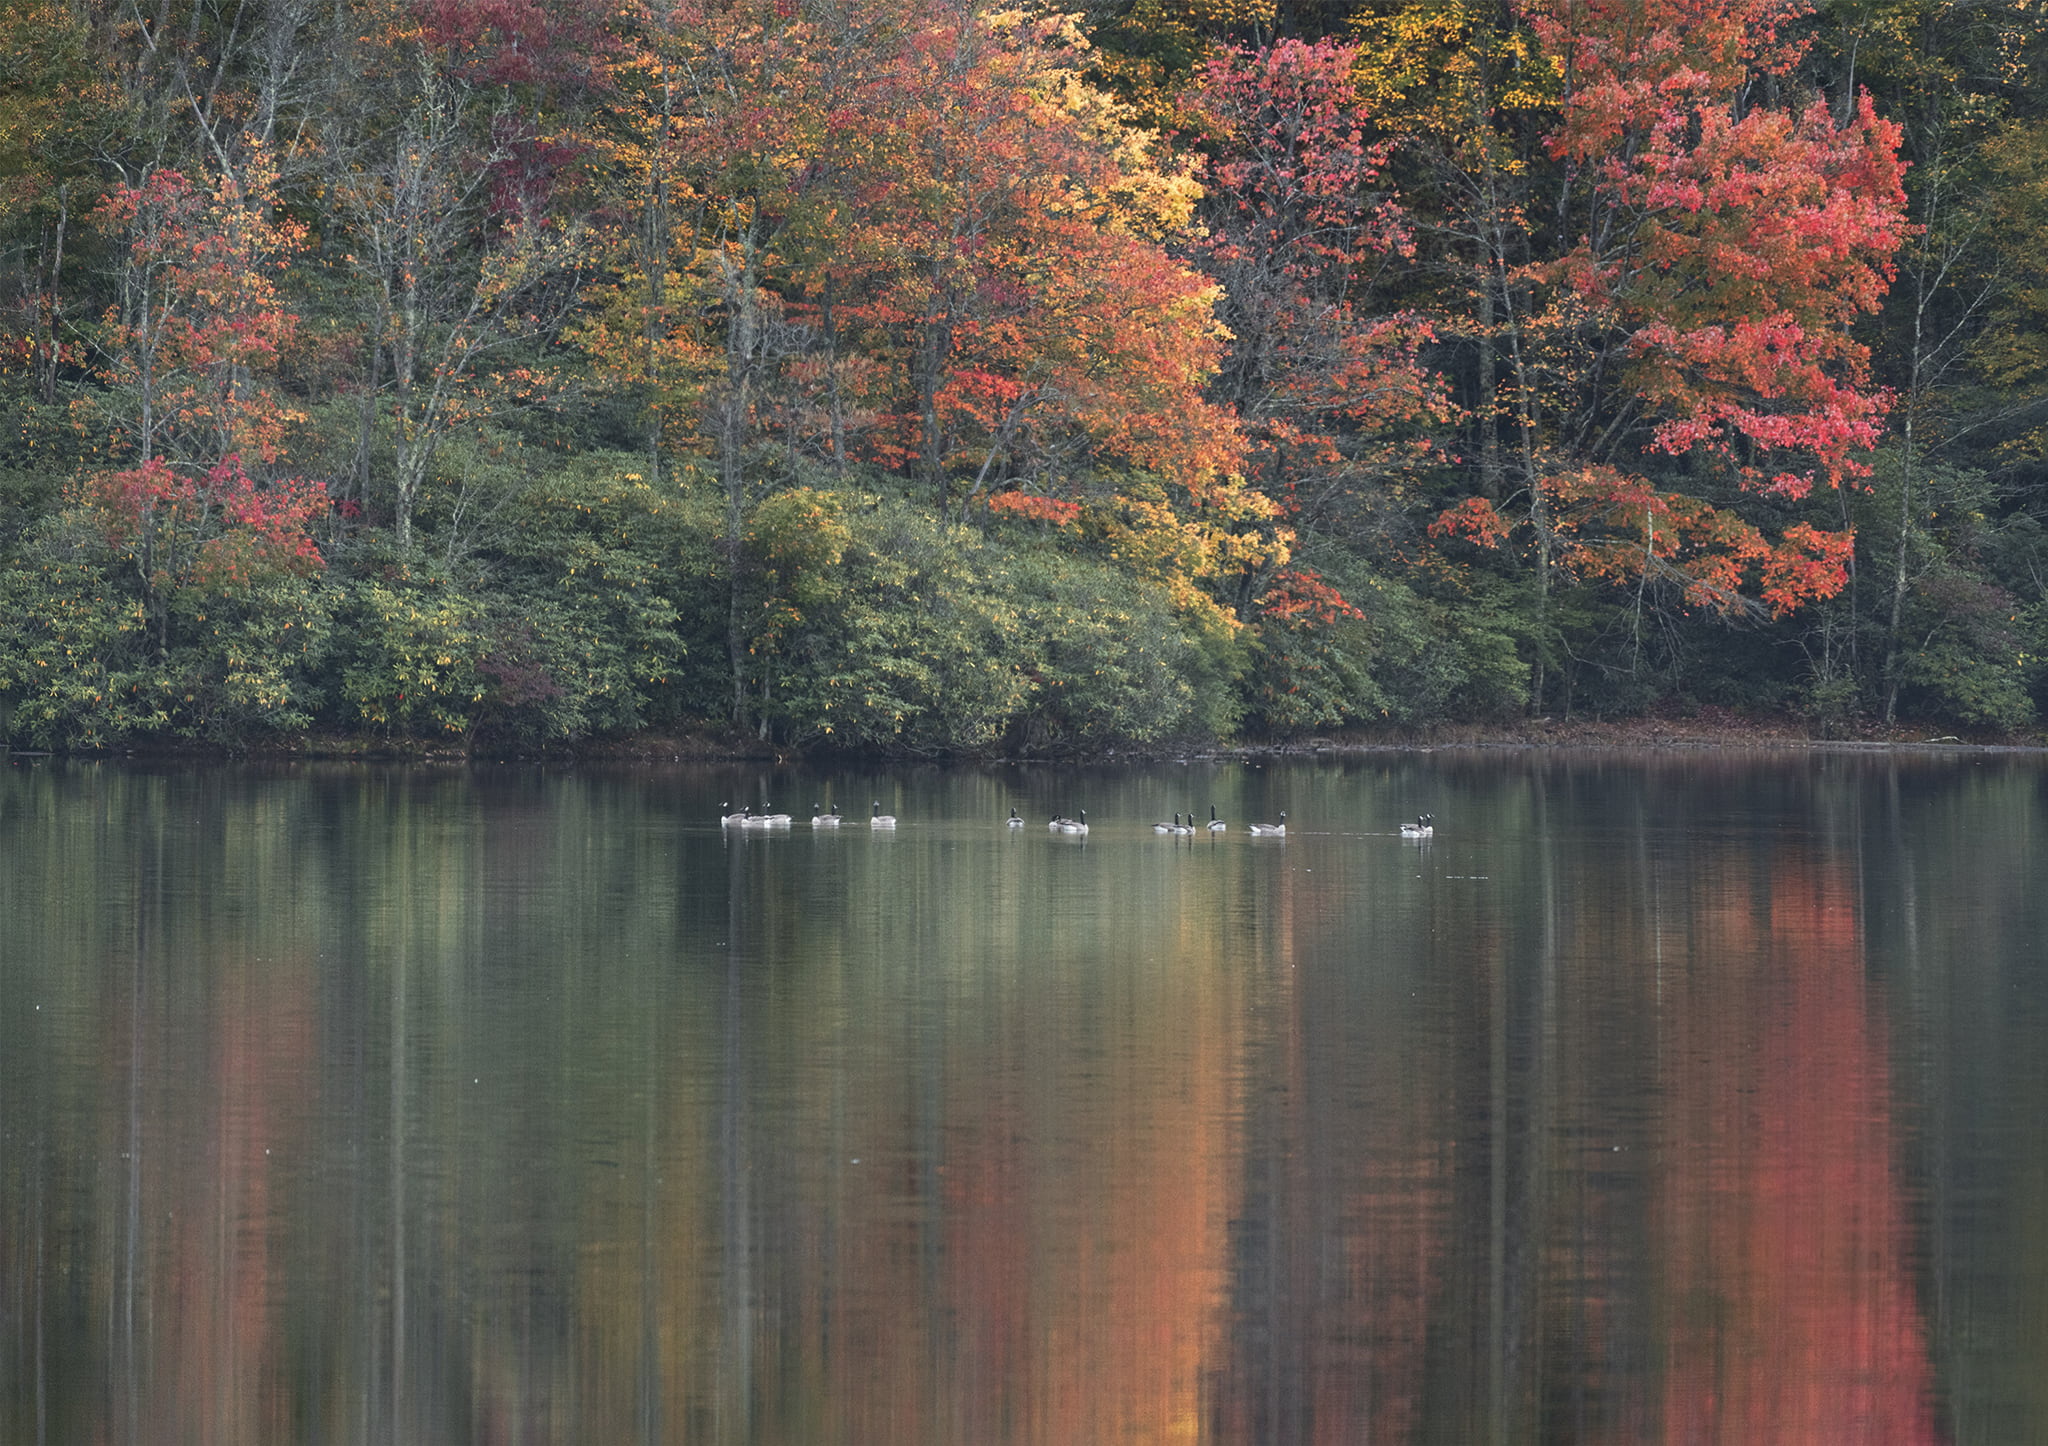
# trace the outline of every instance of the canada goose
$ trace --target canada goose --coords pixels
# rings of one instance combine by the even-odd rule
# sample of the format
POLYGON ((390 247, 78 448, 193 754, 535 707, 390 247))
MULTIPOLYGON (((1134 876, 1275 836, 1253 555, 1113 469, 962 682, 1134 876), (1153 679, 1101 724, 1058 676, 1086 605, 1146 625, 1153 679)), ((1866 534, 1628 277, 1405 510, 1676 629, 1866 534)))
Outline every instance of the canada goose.
POLYGON ((823 813, 818 804, 814 803, 811 823, 814 828, 835 828, 841 825, 841 819, 836 810, 830 814, 823 813))
POLYGON ((1085 810, 1080 810, 1077 819, 1072 820, 1062 819, 1058 821, 1058 827, 1061 832, 1065 833, 1086 835, 1089 831, 1085 810))
POLYGON ((1152 827, 1155 834, 1166 834, 1180 831, 1180 816, 1176 812, 1171 823, 1163 822, 1155 823, 1152 827))
POLYGON ((878 829, 894 829, 897 823, 896 816, 882 813, 879 800, 873 802, 873 812, 871 818, 871 828, 878 829))
POLYGON ((771 828, 782 828, 791 826, 792 820, 788 813, 755 813, 748 811, 740 820, 742 827, 758 829, 771 828))
POLYGON ((1212 833, 1227 831, 1227 826, 1226 822, 1217 817, 1216 808, 1212 803, 1207 828, 1212 833))
POLYGON ((1013 829, 1022 828, 1025 822, 1018 814, 1017 810, 1013 807, 1006 822, 1008 827, 1013 829))
POLYGON ((1433 838, 1433 814, 1422 814, 1412 823, 1404 822, 1400 827, 1401 836, 1405 838, 1433 838))
POLYGON ((1177 835, 1191 835, 1194 831, 1194 818, 1191 808, 1186 817, 1186 823, 1179 823, 1181 815, 1175 814, 1175 825, 1172 832, 1177 835))
POLYGON ((731 809, 730 802, 726 801, 720 804, 721 813, 720 822, 722 827, 743 825, 749 815, 749 811, 744 807, 736 812, 726 812, 731 809))
POLYGON ((1048 827, 1050 831, 1060 831, 1068 821, 1061 815, 1057 813, 1049 820, 1048 827))
POLYGON ((1248 832, 1255 836, 1285 836, 1287 831, 1286 824, 1287 814, 1283 811, 1278 816, 1278 821, 1271 825, 1255 823, 1248 825, 1248 832))

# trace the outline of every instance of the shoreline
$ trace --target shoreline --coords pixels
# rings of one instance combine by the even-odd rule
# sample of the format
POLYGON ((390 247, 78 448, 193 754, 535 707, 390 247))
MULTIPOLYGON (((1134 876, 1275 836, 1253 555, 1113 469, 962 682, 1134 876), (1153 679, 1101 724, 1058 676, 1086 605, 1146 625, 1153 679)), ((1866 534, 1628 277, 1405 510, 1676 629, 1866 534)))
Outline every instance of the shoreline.
POLYGON ((2018 753, 2048 752, 2048 735, 1961 735, 1908 724, 1814 728, 1809 720, 1786 716, 1752 717, 1717 708, 1694 713, 1617 719, 1530 719, 1440 726, 1426 729, 1346 730, 1290 738, 1192 746, 1134 747, 1065 755, 927 757, 883 752, 850 753, 774 745, 715 733, 645 733, 567 743, 554 748, 517 750, 358 736, 316 735, 243 748, 147 745, 100 752, 57 753, 0 748, 11 759, 47 757, 152 762, 372 762, 455 765, 533 763, 794 763, 835 758, 940 765, 1032 764, 1098 765, 1212 758, 1285 758, 1452 751, 1751 751, 1880 753, 1898 751, 2018 753))

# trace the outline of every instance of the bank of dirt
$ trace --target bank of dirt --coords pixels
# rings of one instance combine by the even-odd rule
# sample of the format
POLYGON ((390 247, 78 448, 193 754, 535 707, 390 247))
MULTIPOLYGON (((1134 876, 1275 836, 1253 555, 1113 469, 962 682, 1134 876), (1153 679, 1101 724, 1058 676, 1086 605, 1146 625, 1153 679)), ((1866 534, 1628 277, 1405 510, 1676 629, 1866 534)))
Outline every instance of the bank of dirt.
POLYGON ((1939 726, 1854 720, 1824 723, 1792 715, 1753 715, 1707 706, 1697 710, 1612 719, 1543 717, 1470 724, 1449 724, 1423 730, 1355 730, 1277 745, 1282 751, 1475 748, 1777 748, 1788 749, 1843 748, 1986 747, 2032 749, 2048 747, 2048 737, 2000 733, 1956 733, 1939 726))
MULTIPOLYGON (((1938 726, 1854 721, 1826 724, 1792 715, 1756 715, 1707 707, 1627 718, 1541 717, 1440 725, 1424 729, 1358 729, 1220 745, 1116 749, 1105 755, 1075 755, 1033 759, 1039 762, 1139 761, 1196 756, 1217 757, 1459 749, 1914 749, 2048 750, 2048 735, 1949 732, 1938 726)), ((373 736, 313 735, 242 749, 214 749, 188 743, 169 747, 131 746, 104 756, 167 761, 232 759, 439 763, 604 761, 636 763, 793 762, 823 755, 738 734, 699 731, 650 733, 574 741, 546 747, 504 748, 486 742, 388 739, 373 736)))

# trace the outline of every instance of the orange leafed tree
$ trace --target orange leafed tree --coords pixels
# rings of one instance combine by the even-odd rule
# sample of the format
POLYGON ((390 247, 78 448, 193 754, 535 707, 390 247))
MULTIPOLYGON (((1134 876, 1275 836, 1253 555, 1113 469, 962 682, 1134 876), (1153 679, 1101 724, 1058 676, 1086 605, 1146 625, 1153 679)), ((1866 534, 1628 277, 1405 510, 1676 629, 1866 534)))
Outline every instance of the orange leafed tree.
POLYGON ((86 474, 73 490, 77 501, 96 519, 107 542, 134 572, 149 629, 159 653, 168 645, 171 599, 187 587, 218 594, 240 588, 267 574, 310 571, 322 565, 310 528, 328 509, 327 493, 318 484, 277 476, 288 427, 300 418, 275 379, 279 362, 295 338, 299 316, 284 304, 278 275, 301 241, 299 228, 275 215, 267 200, 272 175, 258 147, 239 176, 220 176, 209 189, 176 170, 154 170, 140 185, 115 188, 95 213, 101 228, 126 240, 121 299, 106 316, 104 370, 115 445, 134 465, 86 474))
POLYGON ((860 460, 918 477, 945 511, 1016 484, 1066 488, 1104 464, 1148 469, 1200 490, 1234 470, 1240 450, 1232 418, 1200 395, 1222 352, 1214 283, 1170 257, 1163 241, 1188 223, 1197 189, 1112 100, 1083 81, 1086 47, 1070 22, 945 5, 815 7, 763 2, 685 7, 650 32, 649 70, 665 110, 644 119, 665 137, 658 159, 680 228, 666 255, 685 261, 665 282, 670 321, 705 339, 700 360, 722 350, 721 375, 693 378, 723 468, 763 432, 842 465, 860 460))
POLYGON ((1428 322, 1384 297, 1386 274, 1404 272, 1415 254, 1410 224, 1386 173, 1392 142, 1369 138, 1371 118, 1353 75, 1364 59, 1357 46, 1285 41, 1265 49, 1225 51, 1211 59, 1190 98, 1209 160, 1201 231, 1188 250, 1223 285, 1231 346, 1213 391, 1240 415, 1252 447, 1252 474, 1297 517, 1327 527, 1363 503, 1360 496, 1413 462, 1412 428, 1445 420, 1449 409, 1440 381, 1426 369, 1420 354, 1432 337, 1428 322))
MULTIPOLYGON (((1174 530, 1194 515, 1232 520, 1262 510, 1240 479, 1241 441, 1232 415, 1202 395, 1224 349, 1214 283, 1173 256, 1166 243, 1189 224, 1198 187, 1112 99, 1085 81, 1086 46, 1072 22, 967 4, 693 0, 646 20, 636 75, 640 192, 649 211, 607 321, 588 338, 617 376, 651 395, 668 438, 687 403, 722 484, 736 599, 747 515, 769 488, 807 465, 878 468, 915 482, 945 516, 1013 491, 1116 515, 1115 527, 1174 530), (1132 487, 1146 492, 1135 513, 1117 514, 1132 487), (775 448, 787 465, 762 467, 763 448, 775 448)), ((735 613, 728 628, 737 718, 742 714, 743 634, 735 613)))
POLYGON ((284 302, 279 273, 304 240, 301 228, 274 213, 267 196, 271 174, 259 156, 238 176, 221 176, 209 187, 172 168, 152 171, 139 185, 116 188, 95 212, 99 227, 125 243, 120 298, 104 319, 105 370, 120 449, 145 463, 161 455, 204 470, 237 452, 270 464, 279 458, 286 426, 299 418, 273 380, 279 360, 294 338, 300 318, 284 302))
POLYGON ((1017 484, 1077 492, 1107 469, 1134 468, 1170 478, 1196 495, 1222 483, 1236 468, 1240 447, 1232 418, 1201 395, 1223 352, 1214 283, 1172 258, 1163 243, 1189 223, 1197 187, 1183 170, 1162 160, 1122 107, 1083 80, 1087 49, 1069 20, 937 6, 913 15, 866 102, 858 171, 846 179, 848 245, 821 271, 805 298, 821 309, 831 297, 837 329, 889 369, 867 442, 868 455, 921 477, 943 511, 1017 484))

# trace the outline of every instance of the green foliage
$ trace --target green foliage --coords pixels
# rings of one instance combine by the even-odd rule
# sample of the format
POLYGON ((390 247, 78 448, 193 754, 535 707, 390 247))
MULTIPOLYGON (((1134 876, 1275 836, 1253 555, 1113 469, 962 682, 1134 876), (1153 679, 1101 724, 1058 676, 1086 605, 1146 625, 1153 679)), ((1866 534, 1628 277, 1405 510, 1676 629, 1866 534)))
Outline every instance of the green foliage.
POLYGON ((923 508, 870 496, 844 499, 799 489, 763 503, 748 539, 764 580, 749 631, 751 664, 765 717, 780 736, 853 748, 890 747, 925 753, 989 751, 1024 698, 1024 684, 1005 654, 1008 618, 977 565, 978 539, 966 529, 939 523, 923 508))
POLYGON ((16 555, 0 568, 0 697, 12 700, 11 736, 15 741, 45 748, 104 748, 135 733, 159 729, 168 722, 147 658, 146 622, 139 599, 107 586, 114 559, 97 532, 75 513, 51 515, 29 531, 16 555))
POLYGON ((1983 206, 1986 222, 1998 244, 2001 276, 1991 307, 1990 323, 1975 341, 1974 358, 1985 376, 2005 393, 2034 399, 2036 404, 2021 413, 2029 420, 2007 443, 2007 450, 2037 461, 2048 457, 2048 422, 2041 421, 2038 400, 2048 383, 2048 213, 2048 118, 2005 127, 1984 149, 1988 173, 1983 206))
POLYGON ((1230 646, 1178 618, 1165 591, 1096 561, 939 522, 926 507, 878 496, 797 489, 772 497, 756 510, 747 538, 757 587, 749 597, 751 683, 776 737, 846 748, 889 748, 921 753, 1064 752, 1185 737, 1211 737, 1234 722, 1230 646), (1220 678, 1222 698, 1202 696, 1220 678))
POLYGON ((331 593, 318 578, 278 572, 233 589, 183 589, 173 596, 168 646, 158 647, 133 579, 84 513, 64 510, 32 529, 13 560, 0 573, 0 695, 14 698, 13 734, 42 747, 96 750, 125 741, 184 739, 236 746, 310 725, 318 699, 316 676, 326 660, 331 593))
POLYGON ((1379 681, 1390 701, 1392 720, 1412 725, 1507 717, 1527 707, 1531 699, 1530 667, 1525 657, 1534 645, 1526 597, 1482 579, 1468 579, 1464 595, 1453 601, 1417 595, 1390 583, 1382 589, 1377 621, 1380 654, 1379 681))
POLYGON ((439 579, 388 581, 372 579, 351 589, 340 611, 342 720, 398 739, 443 739, 466 736, 483 715, 487 686, 482 667, 490 643, 483 604, 439 579))
POLYGON ((1030 708, 1017 723, 1021 742, 1034 749, 1092 750, 1118 743, 1153 744, 1179 740, 1206 741, 1231 732, 1241 707, 1231 686, 1238 663, 1235 642, 1203 625, 1201 615, 1177 615, 1167 592, 1098 561, 1036 551, 1018 556, 1002 578, 1020 613, 1024 664, 1036 687, 1030 708))
POLYGON ((1257 627, 1251 676, 1247 679, 1256 730, 1272 735, 1382 723, 1394 716, 1395 705, 1374 675, 1384 639, 1404 608, 1412 610, 1415 600, 1406 588, 1377 576, 1362 560, 1348 559, 1335 549, 1324 549, 1316 557, 1319 579, 1349 602, 1355 614, 1324 618, 1313 613, 1291 616, 1266 614, 1257 627))
POLYGON ((719 486, 698 473, 686 471, 677 483, 672 509, 677 532, 662 564, 663 586, 677 607, 676 632, 679 662, 659 694, 658 720, 721 720, 728 716, 732 693, 727 634, 731 564, 723 539, 726 501, 719 486))
POLYGON ((163 675, 183 679, 183 690, 168 709, 176 735, 242 746, 268 736, 304 730, 313 723, 321 697, 317 681, 331 645, 333 590, 320 578, 277 573, 236 592, 206 598, 184 594, 176 604, 186 615, 179 630, 186 643, 163 675))
POLYGON ((0 366, 0 552, 12 547, 34 522, 59 506, 66 480, 89 462, 91 453, 62 404, 45 404, 33 395, 29 375, 0 366))
POLYGON ((1322 627, 1271 628, 1260 637, 1255 719, 1261 733, 1280 735, 1385 721, 1393 710, 1371 673, 1376 637, 1369 622, 1348 620, 1322 627))
POLYGON ((1895 710, 1937 724, 2010 730, 2030 726, 2037 718, 2030 691, 2039 675, 2039 648, 2031 622, 2039 609, 2039 525, 2024 513, 2012 513, 1991 477, 1977 469, 1920 462, 1908 476, 1904 452, 1890 447, 1876 457, 1872 487, 1847 499, 1857 522, 1866 585, 1858 595, 1862 648, 1875 664, 1866 668, 1865 709, 1882 714, 1888 689, 1895 690, 1895 710))
POLYGON ((22 532, 54 506, 61 487, 58 480, 38 471, 0 467, 0 552, 11 548, 22 532))
POLYGON ((496 554, 498 583, 490 599, 489 644, 480 664, 488 688, 482 720, 484 734, 516 741, 549 741, 630 729, 672 719, 685 646, 678 633, 677 560, 685 548, 687 525, 676 485, 657 489, 632 457, 602 452, 580 458, 542 478, 518 496, 496 554))
POLYGON ((2009 593, 1962 573, 1950 572, 1924 581, 1916 591, 1917 610, 1928 624, 1900 660, 1901 681, 1909 692, 1909 715, 1944 719, 2005 731, 2031 726, 2037 716, 2029 686, 2041 675, 2039 645, 2031 640, 2040 636, 2039 608, 2023 611, 2009 593))

